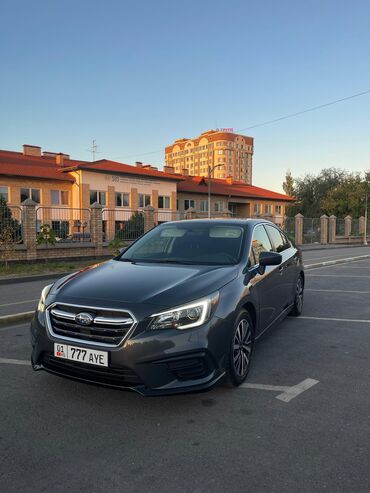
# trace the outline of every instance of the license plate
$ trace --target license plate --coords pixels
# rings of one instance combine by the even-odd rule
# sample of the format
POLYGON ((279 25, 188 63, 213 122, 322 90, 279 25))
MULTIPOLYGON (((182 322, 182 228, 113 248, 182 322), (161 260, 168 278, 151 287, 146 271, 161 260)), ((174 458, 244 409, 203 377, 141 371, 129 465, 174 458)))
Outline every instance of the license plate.
POLYGON ((63 344, 54 343, 54 356, 58 358, 70 360, 88 364, 108 367, 108 352, 95 350, 84 348, 63 344))

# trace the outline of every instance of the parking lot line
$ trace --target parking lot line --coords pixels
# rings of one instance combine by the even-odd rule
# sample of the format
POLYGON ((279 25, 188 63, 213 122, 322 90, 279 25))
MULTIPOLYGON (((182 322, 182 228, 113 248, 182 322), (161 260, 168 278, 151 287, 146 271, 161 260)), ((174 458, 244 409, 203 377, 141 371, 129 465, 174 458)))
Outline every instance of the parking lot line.
POLYGON ((31 364, 30 361, 25 360, 11 359, 4 358, 0 358, 0 364, 9 364, 20 365, 24 365, 28 366, 31 364))
POLYGON ((22 304, 34 302, 38 301, 38 299, 31 299, 33 300, 28 300, 13 302, 4 304, 0 304, 0 307, 6 307, 8 306, 22 304))
POLYGON ((340 322, 359 323, 369 323, 370 325, 370 320, 362 319, 343 319, 339 318, 323 317, 299 316, 300 319, 314 320, 333 321, 340 322))
POLYGON ((319 292, 323 292, 342 293, 346 293, 365 294, 370 294, 370 291, 366 291, 350 290, 343 290, 319 289, 315 289, 305 288, 305 292, 308 291, 319 292))
POLYGON ((369 275, 363 276, 350 275, 334 274, 305 274, 305 277, 341 277, 360 278, 368 278, 370 277, 369 275))
POLYGON ((293 386, 280 386, 260 384, 246 383, 241 384, 239 388, 255 389, 259 390, 276 391, 283 392, 275 397, 275 398, 285 402, 290 402, 294 398, 315 385, 320 382, 318 380, 307 378, 298 384, 293 386))

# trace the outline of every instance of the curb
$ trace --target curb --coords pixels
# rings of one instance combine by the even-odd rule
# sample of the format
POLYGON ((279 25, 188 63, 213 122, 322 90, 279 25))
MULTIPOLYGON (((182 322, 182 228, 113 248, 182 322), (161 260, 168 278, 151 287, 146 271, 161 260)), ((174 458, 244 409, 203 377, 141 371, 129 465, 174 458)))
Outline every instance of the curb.
POLYGON ((45 274, 38 275, 34 275, 18 277, 0 278, 0 285, 5 285, 19 283, 35 281, 40 280, 44 280, 53 279, 65 276, 74 272, 75 271, 70 271, 68 272, 64 272, 45 274))
POLYGON ((360 260, 368 259, 370 258, 370 254, 366 254, 366 255, 359 256, 346 258, 344 259, 340 259, 329 261, 318 263, 306 265, 304 268, 306 270, 314 269, 316 268, 345 263, 347 263, 360 260))
POLYGON ((30 311, 28 312, 23 312, 15 314, 0 316, 0 326, 8 324, 12 324, 25 321, 30 321, 34 315, 34 311, 30 311))

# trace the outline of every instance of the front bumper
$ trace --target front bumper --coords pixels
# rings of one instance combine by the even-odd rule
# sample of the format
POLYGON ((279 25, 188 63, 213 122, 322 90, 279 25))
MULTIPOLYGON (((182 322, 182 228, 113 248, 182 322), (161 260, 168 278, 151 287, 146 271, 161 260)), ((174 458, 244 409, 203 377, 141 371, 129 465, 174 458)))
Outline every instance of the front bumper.
MULTIPOLYGON (((42 317, 36 314, 31 324, 32 356, 32 365, 35 370, 44 370, 50 373, 75 380, 116 388, 133 390, 143 395, 156 395, 203 391, 209 389, 217 383, 225 374, 225 356, 228 346, 230 323, 215 316, 204 325, 193 329, 182 330, 143 330, 139 325, 130 338, 121 346, 108 350, 108 368, 75 362, 54 357, 54 342, 69 343, 64 340, 51 335, 43 323, 42 317)), ((105 350, 81 341, 71 344, 81 347, 105 350)))

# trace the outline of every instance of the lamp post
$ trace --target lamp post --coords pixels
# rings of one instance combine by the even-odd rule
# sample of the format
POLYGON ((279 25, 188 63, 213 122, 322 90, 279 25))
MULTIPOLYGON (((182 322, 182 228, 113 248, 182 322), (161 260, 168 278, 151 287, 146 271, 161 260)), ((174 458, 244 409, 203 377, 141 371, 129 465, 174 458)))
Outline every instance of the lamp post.
POLYGON ((368 211, 368 185, 370 182, 370 181, 366 179, 365 182, 365 215, 364 234, 364 239, 363 243, 366 247, 368 245, 367 240, 367 229, 368 211))
POLYGON ((211 216, 211 180, 212 172, 218 167, 222 167, 223 165, 224 164, 219 164, 212 167, 210 166, 208 166, 208 217, 210 220, 211 216))

